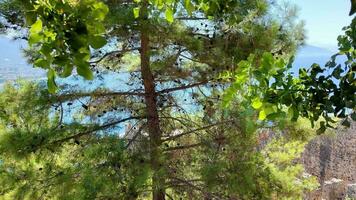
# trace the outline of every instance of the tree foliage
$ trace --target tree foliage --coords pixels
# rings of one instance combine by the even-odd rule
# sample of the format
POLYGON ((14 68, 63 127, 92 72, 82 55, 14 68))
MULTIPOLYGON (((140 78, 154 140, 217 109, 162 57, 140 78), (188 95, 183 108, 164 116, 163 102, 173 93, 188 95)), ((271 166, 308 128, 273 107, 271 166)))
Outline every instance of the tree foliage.
MULTIPOLYGON (((84 125, 83 121, 74 120, 69 123, 64 123, 61 117, 62 113, 70 112, 67 105, 57 104, 55 99, 48 93, 44 84, 22 81, 15 84, 6 85, 0 95, 2 100, 0 108, 2 114, 0 124, 2 128, 0 140, 1 159, 0 170, 2 187, 0 191, 4 199, 40 199, 45 197, 52 199, 133 199, 138 197, 144 199, 150 196, 146 189, 150 187, 149 179, 151 172, 148 157, 144 148, 147 139, 141 135, 134 142, 130 137, 121 137, 113 133, 117 128, 106 129, 102 127, 90 125, 84 125)), ((299 197, 305 189, 309 190, 315 187, 315 181, 308 177, 303 177, 303 170, 300 165, 291 163, 294 159, 298 158, 303 147, 304 139, 288 143, 285 137, 278 139, 262 151, 256 151, 257 142, 265 142, 260 138, 267 132, 261 132, 257 136, 251 132, 247 134, 242 126, 237 132, 236 125, 222 124, 214 129, 207 132, 195 132, 196 136, 165 141, 164 148, 180 149, 188 140, 205 143, 202 149, 188 149, 184 151, 170 151, 167 156, 171 179, 167 190, 175 198, 199 198, 203 195, 213 198, 238 198, 248 199, 252 198, 267 199, 277 196, 295 198, 299 197), (225 129, 224 138, 218 138, 213 134, 220 129, 225 129), (197 186, 194 182, 194 178, 202 178, 197 186), (285 144, 298 146, 287 147, 281 146, 285 144), (294 184, 295 180, 303 184, 294 184), (307 182, 310 186, 306 187, 307 182)))
POLYGON ((227 105, 237 96, 240 103, 251 104, 254 109, 259 110, 259 120, 270 120, 276 122, 280 122, 283 128, 284 119, 288 118, 295 121, 300 117, 309 119, 313 128, 315 122, 320 121, 318 133, 324 133, 327 127, 334 128, 335 118, 345 119, 342 124, 349 127, 351 118, 355 121, 355 95, 356 91, 355 78, 355 40, 356 20, 355 18, 349 26, 344 27, 345 35, 338 36, 339 48, 339 52, 332 56, 324 68, 315 62, 310 68, 303 68, 299 69, 299 75, 295 76, 288 71, 292 66, 293 58, 287 62, 282 58, 276 58, 270 53, 265 53, 260 61, 255 59, 253 54, 248 59, 240 62, 237 70, 232 73, 225 73, 222 77, 232 79, 235 81, 225 92, 224 104, 227 105), (259 68, 255 69, 253 67, 259 62, 259 68), (341 65, 340 60, 344 60, 341 65), (236 92, 241 90, 245 92, 236 92))
POLYGON ((342 118, 353 112, 355 105, 354 63, 355 55, 355 23, 345 29, 346 35, 340 37, 340 53, 332 58, 327 67, 333 71, 332 75, 321 75, 324 71, 319 65, 313 65, 309 70, 301 70, 299 77, 294 77, 288 72, 295 50, 303 41, 302 23, 296 21, 292 7, 280 9, 279 5, 263 0, 226 1, 188 0, 136 0, 132 1, 96 0, 26 1, 6 0, 0 2, 0 11, 7 21, 3 24, 7 29, 18 27, 29 32, 24 38, 29 41, 28 58, 33 65, 48 70, 47 88, 39 83, 32 83, 9 85, 1 92, 0 109, 1 116, 0 149, 1 194, 10 199, 156 199, 269 199, 280 198, 299 199, 303 191, 316 187, 313 178, 304 176, 301 166, 293 162, 299 155, 305 141, 312 135, 294 127, 300 116, 316 123, 321 115, 326 122, 320 122, 320 132, 334 120, 328 113, 333 113, 342 118), (56 76, 67 77, 74 72, 88 81, 76 77, 81 83, 61 83, 56 76), (336 65, 335 59, 339 55, 346 55, 348 60, 343 68, 336 65), (276 138, 267 147, 262 144, 272 138, 276 138), (16 19, 12 19, 10 10, 16 14, 16 19))

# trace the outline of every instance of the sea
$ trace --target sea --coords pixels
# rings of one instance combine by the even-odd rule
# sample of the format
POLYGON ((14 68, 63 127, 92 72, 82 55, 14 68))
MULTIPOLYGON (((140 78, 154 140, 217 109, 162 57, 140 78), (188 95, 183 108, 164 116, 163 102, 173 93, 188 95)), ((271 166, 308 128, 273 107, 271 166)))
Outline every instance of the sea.
MULTIPOLYGON (((24 56, 24 51, 23 51, 26 47, 26 42, 22 40, 13 40, 9 38, 4 36, 0 36, 0 85, 7 81, 15 80, 19 78, 36 80, 37 79, 43 79, 46 77, 46 73, 43 69, 35 68, 29 64, 24 56)), ((307 68, 314 63, 318 64, 323 65, 329 60, 331 56, 335 53, 328 49, 311 45, 305 45, 300 48, 296 56, 295 61, 291 70, 297 76, 300 68, 307 68)), ((115 88, 121 86, 115 85, 111 85, 115 83, 115 77, 113 76, 111 77, 107 77, 110 81, 104 84, 110 88, 115 88)), ((92 86, 91 87, 95 88, 97 84, 88 84, 92 86)))

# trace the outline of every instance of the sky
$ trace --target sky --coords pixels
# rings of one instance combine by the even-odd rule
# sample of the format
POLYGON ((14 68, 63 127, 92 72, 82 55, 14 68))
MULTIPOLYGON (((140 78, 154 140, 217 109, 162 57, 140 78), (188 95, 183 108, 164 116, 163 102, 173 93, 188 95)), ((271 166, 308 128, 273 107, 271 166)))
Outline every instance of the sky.
POLYGON ((306 31, 307 39, 306 43, 315 46, 323 47, 332 50, 336 49, 337 43, 337 36, 342 34, 342 27, 350 24, 353 17, 348 16, 350 9, 351 5, 350 0, 289 0, 299 7, 299 18, 305 21, 306 25, 305 26, 306 31))

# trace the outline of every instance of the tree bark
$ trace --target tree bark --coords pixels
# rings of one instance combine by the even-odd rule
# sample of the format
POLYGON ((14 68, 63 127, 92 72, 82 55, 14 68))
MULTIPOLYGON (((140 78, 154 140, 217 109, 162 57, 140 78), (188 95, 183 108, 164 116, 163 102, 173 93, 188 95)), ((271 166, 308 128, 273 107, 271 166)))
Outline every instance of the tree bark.
POLYGON ((150 69, 150 59, 149 34, 147 18, 147 8, 148 4, 147 0, 142 2, 140 14, 142 24, 141 24, 141 34, 140 38, 141 42, 141 47, 140 51, 141 59, 141 74, 143 81, 145 92, 145 100, 147 116, 148 130, 150 141, 150 151, 151 167, 153 171, 152 183, 153 187, 153 200, 165 200, 165 194, 164 187, 165 181, 163 173, 164 173, 162 159, 162 153, 160 149, 161 142, 161 133, 159 119, 159 115, 157 107, 157 95, 155 87, 155 81, 151 70, 150 69))

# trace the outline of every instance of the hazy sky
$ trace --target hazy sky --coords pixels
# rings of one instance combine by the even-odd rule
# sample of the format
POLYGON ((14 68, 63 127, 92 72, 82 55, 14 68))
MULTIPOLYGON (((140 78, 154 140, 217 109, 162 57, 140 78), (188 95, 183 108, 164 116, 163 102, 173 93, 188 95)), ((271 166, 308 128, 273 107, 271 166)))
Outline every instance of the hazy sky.
POLYGON ((342 33, 342 27, 350 24, 352 17, 348 16, 350 9, 351 5, 350 0, 290 0, 300 7, 299 14, 299 18, 304 20, 306 24, 307 44, 311 44, 317 46, 326 47, 332 49, 337 46, 337 36, 342 33))

